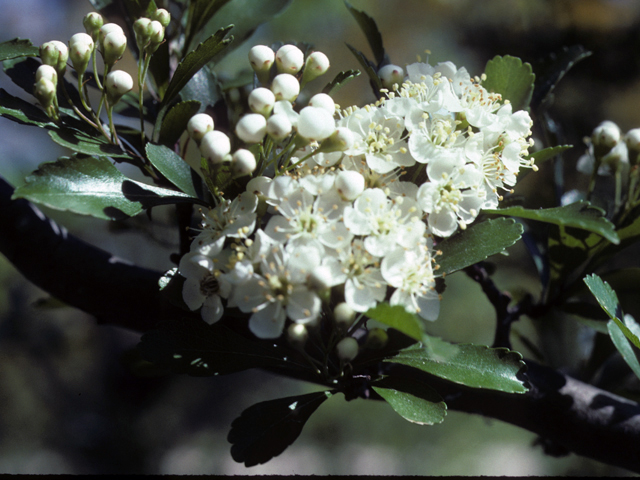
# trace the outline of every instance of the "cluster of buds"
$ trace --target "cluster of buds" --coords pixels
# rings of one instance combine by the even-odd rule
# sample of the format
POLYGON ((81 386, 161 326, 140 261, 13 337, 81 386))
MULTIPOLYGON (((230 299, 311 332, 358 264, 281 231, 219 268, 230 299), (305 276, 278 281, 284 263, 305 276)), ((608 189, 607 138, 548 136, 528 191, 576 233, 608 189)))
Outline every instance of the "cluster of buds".
POLYGON ((226 162, 230 162, 230 168, 234 177, 238 177, 250 174, 256 169, 256 160, 254 154, 246 149, 238 149, 231 155, 231 142, 228 136, 224 133, 220 131, 214 130, 214 121, 210 115, 203 113, 192 116, 187 125, 187 131, 191 139, 194 140, 199 147, 201 155, 212 165, 216 166, 226 162))
POLYGON ((137 47, 142 57, 142 53, 153 54, 164 41, 165 31, 170 22, 170 15, 168 11, 164 9, 159 9, 153 14, 153 18, 142 17, 135 21, 133 27, 135 32, 137 47))

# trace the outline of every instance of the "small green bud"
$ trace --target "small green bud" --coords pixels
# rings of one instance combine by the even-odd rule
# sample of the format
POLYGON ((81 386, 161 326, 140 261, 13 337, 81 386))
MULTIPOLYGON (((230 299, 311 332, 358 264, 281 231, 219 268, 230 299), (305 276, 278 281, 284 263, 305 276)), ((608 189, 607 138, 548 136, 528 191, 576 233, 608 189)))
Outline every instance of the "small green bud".
POLYGON ((354 338, 350 337, 346 337, 340 340, 336 346, 336 352, 341 361, 349 362, 357 356, 359 351, 359 347, 358 343, 354 338))
POLYGON ((64 75, 66 68, 66 64, 69 57, 68 47, 63 43, 59 41, 51 41, 43 44, 40 48, 40 55, 42 62, 55 68, 59 75, 64 75))
POLYGON ((346 331, 353 323, 356 317, 356 313, 346 302, 341 302, 333 309, 334 319, 335 323, 346 331))
POLYGON ((114 32, 119 32, 124 35, 124 30, 117 24, 113 23, 104 24, 100 29, 98 36, 98 41, 102 51, 104 51, 104 45, 103 45, 105 38, 109 33, 114 32))
POLYGON ((34 85, 34 95, 40 103, 49 117, 55 120, 58 118, 56 106, 56 85, 50 80, 42 76, 34 85))
POLYGON ((386 331, 380 328, 373 328, 368 331, 367 337, 364 344, 365 348, 374 349, 380 349, 384 347, 388 341, 388 335, 386 331))
POLYGON ((156 10, 155 14, 153 16, 153 20, 154 20, 158 21, 165 29, 169 24, 171 19, 170 13, 165 9, 159 8, 161 9, 156 10))
POLYGON ((87 34, 90 35, 94 43, 98 40, 99 32, 104 23, 103 17, 99 13, 95 12, 90 12, 84 17, 83 21, 83 25, 87 34))
POLYGON ((151 24, 151 19, 143 17, 138 19, 134 22, 133 27, 139 52, 142 52, 149 42, 150 41, 149 28, 151 24))
POLYGON ((154 53, 160 45, 164 40, 165 29, 160 22, 155 20, 151 22, 148 30, 149 34, 150 43, 146 48, 146 52, 150 54, 154 53))
POLYGON ((304 84, 326 73, 330 66, 329 58, 322 52, 317 51, 309 55, 305 63, 302 82, 304 84))
POLYGON ((112 31, 105 36, 102 46, 103 48, 103 58, 105 65, 112 66, 119 60, 121 59, 126 49, 127 43, 127 39, 123 32, 116 31, 112 31))
POLYGON ((37 69, 35 79, 37 83, 42 77, 50 81, 55 85, 57 85, 58 77, 57 72, 53 66, 47 65, 42 65, 37 69))

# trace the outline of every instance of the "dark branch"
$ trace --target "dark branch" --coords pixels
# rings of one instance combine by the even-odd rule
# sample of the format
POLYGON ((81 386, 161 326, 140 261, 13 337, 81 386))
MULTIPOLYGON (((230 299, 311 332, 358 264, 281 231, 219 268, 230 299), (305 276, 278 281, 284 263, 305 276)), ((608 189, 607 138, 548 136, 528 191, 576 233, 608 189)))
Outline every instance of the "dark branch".
MULTIPOLYGON (((142 332, 149 330, 159 319, 180 315, 182 311, 168 304, 159 293, 157 282, 162 274, 128 264, 68 234, 28 202, 11 200, 12 188, 0 178, 0 223, 3 227, 0 236, 0 250, 24 276, 44 290, 70 305, 94 315, 100 323, 118 325, 142 332)), ((635 403, 573 379, 548 368, 529 363, 528 379, 531 389, 528 394, 507 394, 489 390, 465 388, 430 376, 428 382, 441 393, 451 409, 492 417, 535 432, 549 442, 581 455, 640 472, 640 407, 635 403)), ((505 303, 507 299, 481 275, 478 279, 488 295, 498 295, 505 303)), ((510 324, 512 320, 505 318, 503 322, 510 324)), ((410 374, 415 378, 415 370, 410 374)))

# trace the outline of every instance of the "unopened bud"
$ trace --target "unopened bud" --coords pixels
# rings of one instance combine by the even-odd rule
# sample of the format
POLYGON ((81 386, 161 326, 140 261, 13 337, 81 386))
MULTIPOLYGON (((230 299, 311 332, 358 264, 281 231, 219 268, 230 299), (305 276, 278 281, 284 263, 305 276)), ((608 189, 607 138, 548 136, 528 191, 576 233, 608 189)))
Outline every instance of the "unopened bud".
POLYGON ((235 131, 238 137, 245 142, 251 144, 261 142, 266 134, 266 120, 264 116, 259 114, 247 114, 238 121, 235 131))
POLYGON ((333 116, 336 110, 335 107, 335 103, 332 97, 324 93, 320 93, 313 96, 309 101, 308 106, 311 106, 324 109, 333 116))
POLYGON ((279 141, 289 136, 292 131, 292 127, 291 123, 289 119, 286 115, 282 114, 274 114, 267 119, 267 123, 266 130, 268 135, 274 140, 279 141))
POLYGON ((105 86, 109 103, 112 106, 118 102, 122 96, 132 90, 133 86, 133 79, 127 72, 120 70, 116 70, 109 73, 106 79, 105 86))
POLYGON ((401 85, 404 79, 404 72, 402 68, 396 65, 389 64, 384 66, 378 71, 378 75, 381 80, 382 84, 385 88, 392 88, 394 84, 401 85))
POLYGON ((103 48, 103 44, 106 36, 110 33, 115 32, 119 32, 124 35, 124 31, 118 24, 112 23, 107 23, 102 26, 99 31, 98 38, 98 42, 102 50, 103 48))
POLYGON ((321 153, 342 152, 347 150, 352 147, 355 140, 353 133, 351 130, 345 127, 338 127, 329 137, 322 141, 317 153, 321 153))
POLYGON ((188 122, 187 126, 187 130, 189 135, 196 143, 200 143, 205 134, 214 130, 214 123, 213 119, 210 115, 203 113, 192 116, 188 122))
POLYGON ((591 136, 592 144, 594 148, 594 152, 597 162, 614 147, 617 145, 621 138, 621 132, 618 126, 613 121, 604 121, 595 128, 591 136))
POLYGON ((358 342, 354 338, 350 337, 346 337, 339 341, 335 348, 338 358, 343 361, 348 362, 354 359, 358 355, 359 347, 358 342))
POLYGON ((346 302, 342 302, 335 306, 333 311, 334 319, 335 323, 346 331, 353 323, 356 317, 356 313, 346 302))
POLYGON ((64 75, 66 68, 66 64, 69 57, 68 48, 65 44, 59 41, 51 41, 43 44, 40 48, 40 55, 42 62, 55 68, 59 75, 64 75))
POLYGON ((50 80, 48 78, 42 77, 35 83, 34 88, 34 95, 45 109, 47 109, 54 104, 54 100, 56 95, 56 85, 50 80))
POLYGON ((273 115, 283 115, 287 117, 291 125, 295 128, 297 124, 299 116, 299 113, 294 110, 291 101, 281 100, 276 102, 273 109, 273 115))
POLYGON ((601 160, 601 165, 607 165, 615 172, 622 168, 623 164, 629 164, 629 159, 627 147, 624 142, 620 142, 607 153, 601 160))
POLYGON ((213 164, 217 164, 222 163, 230 152, 231 148, 229 136, 219 131, 214 130, 205 134, 200 143, 200 151, 203 157, 204 157, 213 164))
POLYGON ((636 128, 631 130, 627 132, 624 138, 626 144, 628 149, 630 163, 633 165, 637 165, 640 161, 640 128, 636 128))
POLYGON ((253 173, 255 170, 257 165, 255 157, 253 153, 248 150, 244 149, 239 149, 232 155, 231 169, 234 174, 234 177, 239 177, 253 173))
POLYGON ((304 54, 299 48, 293 45, 287 44, 278 49, 275 56, 277 68, 279 73, 288 73, 294 75, 299 72, 304 64, 304 54))
POLYGON ((371 328, 368 332, 364 345, 365 348, 374 349, 381 349, 387 344, 388 340, 388 335, 386 331, 380 328, 371 328))
POLYGON ((153 20, 155 20, 159 22, 164 28, 168 27, 169 23, 170 23, 171 17, 170 13, 165 9, 159 8, 153 15, 153 20))
POLYGON ((69 56, 76 71, 79 75, 83 74, 87 69, 94 47, 94 43, 90 35, 83 33, 74 34, 69 41, 69 56))
POLYGON ((275 54, 271 48, 263 45, 256 45, 250 49, 248 57, 249 57, 249 61, 260 82, 264 84, 268 83, 270 69, 275 60, 275 54))
POLYGON ((127 43, 127 39, 123 32, 115 30, 106 35, 102 44, 103 51, 103 58, 105 65, 112 66, 119 60, 121 59, 126 49, 127 43))
POLYGON ((277 100, 287 100, 292 102, 296 99, 300 92, 300 85, 297 79, 292 74, 283 73, 276 76, 272 82, 271 89, 277 100))
POLYGON ((355 200, 364 190, 365 186, 365 180, 362 174, 356 171, 346 170, 337 173, 334 185, 341 196, 344 200, 351 201, 355 200))
POLYGON ((297 129, 299 135, 308 140, 322 141, 335 132, 336 129, 334 117, 324 109, 309 106, 302 109, 298 120, 297 129))
POLYGON ((87 34, 90 35, 95 44, 98 39, 100 29, 104 24, 103 17, 99 13, 95 12, 90 12, 84 17, 83 21, 83 25, 87 34))
POLYGON ((146 46, 149 42, 149 29, 152 21, 148 18, 143 17, 136 20, 133 25, 133 29, 135 34, 136 42, 139 52, 142 52, 146 46))
POLYGON ((164 41, 165 29, 160 22, 155 20, 151 22, 148 30, 150 38, 150 44, 147 48, 147 52, 151 53, 155 52, 161 43, 164 41))
POLYGON ((316 51, 309 55, 305 63, 303 75, 303 84, 304 84, 326 73, 330 66, 329 59, 324 53, 316 51))
POLYGON ((253 112, 268 116, 272 111, 276 101, 275 96, 272 91, 266 88, 261 87, 253 90, 248 97, 248 103, 250 108, 253 112))
POLYGON ((55 85, 57 85, 58 76, 57 72, 55 68, 49 65, 44 65, 39 66, 36 71, 36 75, 35 77, 36 83, 43 78, 48 80, 55 85))
POLYGON ((292 323, 287 330, 287 337, 290 344, 296 348, 300 348, 304 347, 309 335, 308 331, 304 324, 292 323))

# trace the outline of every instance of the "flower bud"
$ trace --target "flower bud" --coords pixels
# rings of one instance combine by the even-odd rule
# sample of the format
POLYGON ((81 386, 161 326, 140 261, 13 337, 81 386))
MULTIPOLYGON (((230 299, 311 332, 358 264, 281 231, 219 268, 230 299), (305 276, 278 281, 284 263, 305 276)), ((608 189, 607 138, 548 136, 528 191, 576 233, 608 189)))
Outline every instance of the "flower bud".
POLYGON ((103 50, 103 58, 105 65, 112 66, 122 57, 126 49, 127 43, 127 39, 123 32, 119 31, 112 31, 106 35, 102 44, 103 50))
POLYGON ((170 13, 165 9, 159 8, 153 15, 153 20, 154 20, 158 21, 165 29, 169 24, 171 19, 170 13))
POLYGON ((292 131, 292 127, 291 123, 289 119, 286 115, 282 114, 274 114, 267 119, 266 131, 269 136, 276 141, 280 141, 289 136, 292 131))
POLYGON ((206 133, 213 131, 214 127, 214 122, 212 117, 204 113, 193 115, 188 122, 187 126, 187 130, 190 137, 191 138, 199 144, 206 133))
POLYGON ((595 128, 591 136, 591 139, 594 150, 596 161, 600 161, 601 158, 608 153, 611 149, 617 145, 621 138, 621 132, 618 126, 613 121, 604 121, 595 128))
POLYGON ((292 323, 287 330, 287 337, 289 342, 292 346, 296 348, 300 348, 304 347, 309 335, 308 331, 304 324, 292 323))
POLYGON ((353 323, 356 317, 356 313, 346 302, 342 302, 335 306, 333 311, 334 319, 335 323, 346 331, 353 323))
POLYGON ((42 77, 35 83, 34 88, 34 95, 45 109, 47 109, 53 105, 56 94, 56 85, 50 80, 48 78, 42 77))
POLYGON ((316 51, 309 55, 305 63, 302 83, 304 84, 326 73, 330 66, 329 59, 324 53, 316 51))
POLYGON ((49 65, 55 68, 59 75, 63 75, 66 69, 66 65, 69 55, 67 46, 63 43, 59 41, 51 41, 43 44, 40 48, 40 56, 44 64, 49 65))
POLYGON ((134 22, 133 27, 135 35, 137 45, 139 52, 142 52, 146 46, 149 42, 149 29, 151 24, 151 20, 149 18, 141 17, 134 22))
POLYGON ((275 96, 272 91, 266 88, 261 87, 253 90, 248 97, 248 103, 250 108, 254 113, 258 113, 266 116, 270 115, 275 103, 275 96))
POLYGON ((98 39, 100 29, 104 24, 103 17, 99 13, 95 12, 90 12, 84 17, 83 21, 83 25, 87 34, 90 35, 95 44, 98 39))
POLYGON ((338 192, 344 200, 351 201, 355 200, 364 190, 365 186, 365 180, 362 174, 356 171, 348 170, 343 171, 339 171, 336 176, 335 182, 334 184, 338 192))
POLYGON ((36 75, 35 77, 36 83, 43 78, 48 80, 57 86, 58 75, 56 70, 53 66, 42 64, 44 65, 40 65, 36 71, 36 75))
POLYGON ((259 114, 247 114, 239 120, 236 126, 235 132, 240 139, 249 144, 261 142, 266 134, 266 120, 264 116, 259 114))
POLYGON ((222 163, 230 152, 231 148, 230 140, 227 135, 219 131, 214 130, 205 134, 200 143, 200 151, 203 156, 204 157, 213 164, 217 164, 222 163))
POLYGON ((272 82, 271 89, 277 100, 287 100, 292 102, 296 99, 300 92, 300 85, 297 79, 291 74, 284 73, 276 76, 272 82))
POLYGON ((265 84, 268 83, 270 69, 275 60, 275 54, 271 48, 263 45, 257 45, 252 47, 248 56, 251 65, 261 83, 265 84))
POLYGON ((286 100, 282 100, 275 103, 273 110, 273 115, 283 115, 287 117, 291 125, 295 128, 297 124, 299 116, 299 113, 294 110, 291 102, 286 100))
POLYGON ((118 24, 112 23, 107 23, 102 26, 99 31, 98 37, 98 43, 103 51, 103 45, 106 35, 112 32, 121 32, 124 36, 124 31, 118 24))
POLYGON ((148 30, 150 37, 150 46, 146 48, 148 50, 153 46, 155 47, 151 53, 155 52, 160 44, 164 41, 165 29, 160 22, 155 20, 151 22, 148 30))
POLYGON ((254 154, 248 150, 244 149, 239 149, 232 155, 231 169, 234 174, 234 177, 239 177, 253 173, 257 166, 256 160, 254 154))
POLYGON ((333 116, 336 110, 335 107, 335 103, 331 96, 324 93, 320 93, 313 96, 309 101, 308 106, 311 106, 325 109, 329 113, 333 116))
POLYGON ((120 70, 116 70, 109 73, 106 79, 105 86, 107 93, 107 98, 111 106, 115 105, 120 99, 125 94, 132 90, 133 86, 133 79, 127 72, 120 70))
POLYGON ((617 172, 625 164, 629 164, 629 159, 627 147, 624 142, 620 142, 614 147, 605 155, 601 158, 601 165, 607 165, 613 172, 617 172))
POLYGON ((358 355, 359 347, 358 342, 354 338, 350 337, 346 337, 339 341, 335 348, 339 359, 343 361, 348 362, 354 359, 358 355))
POLYGON ((629 159, 632 165, 638 164, 640 160, 640 128, 636 128, 631 130, 627 132, 624 138, 626 144, 628 149, 629 155, 629 159))
POLYGON ((386 331, 380 328, 375 327, 369 330, 363 347, 370 349, 381 349, 387 344, 388 340, 388 335, 386 331))
POLYGON ((88 66, 94 47, 94 43, 90 35, 83 33, 74 34, 69 41, 69 56, 76 71, 79 75, 84 74, 88 66))
POLYGON ((304 64, 304 53, 296 46, 287 44, 282 46, 276 53, 275 57, 277 68, 279 73, 288 73, 294 75, 299 72, 304 64))
POLYGON ((391 89, 394 84, 401 85, 404 79, 404 72, 402 68, 396 65, 388 64, 379 69, 378 75, 381 80, 383 87, 391 89))
POLYGON ((310 140, 321 141, 333 134, 336 130, 335 121, 332 115, 322 108, 312 107, 309 106, 302 109, 298 120, 297 129, 299 135, 306 139, 310 140))

